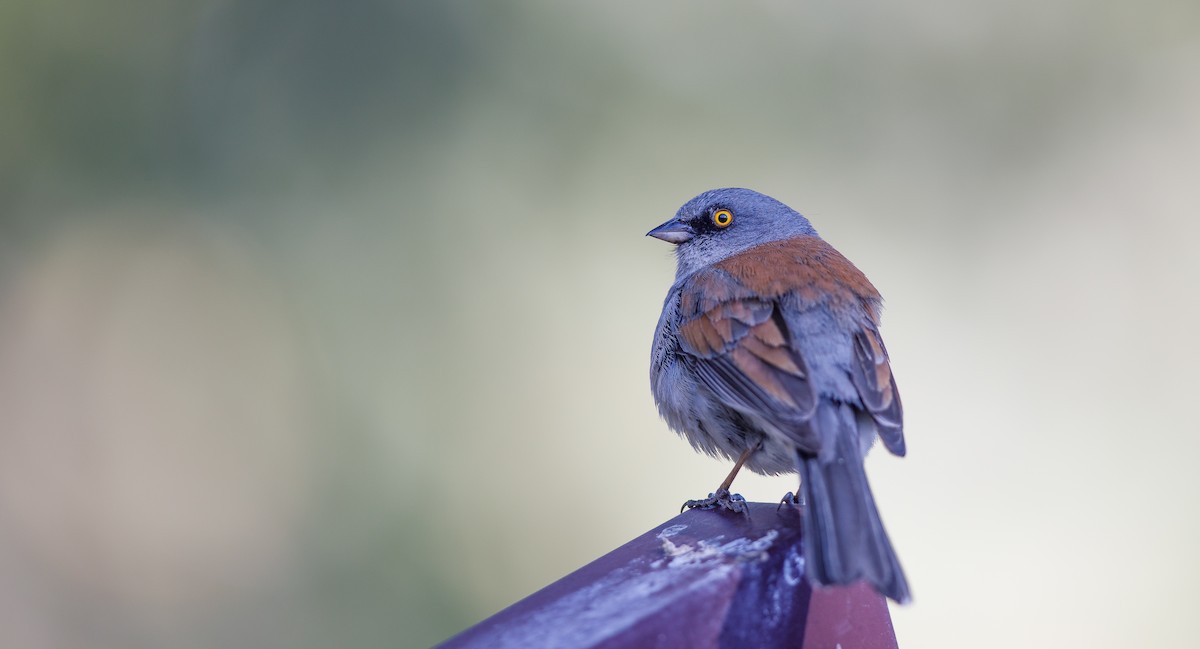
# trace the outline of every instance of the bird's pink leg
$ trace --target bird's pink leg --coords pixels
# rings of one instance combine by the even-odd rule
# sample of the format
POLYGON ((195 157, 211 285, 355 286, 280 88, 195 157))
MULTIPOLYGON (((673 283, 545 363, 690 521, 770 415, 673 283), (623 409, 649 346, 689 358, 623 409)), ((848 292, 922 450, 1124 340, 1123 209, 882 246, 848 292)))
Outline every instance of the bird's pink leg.
POLYGON ((749 513, 745 501, 740 495, 730 494, 729 489, 739 471, 752 454, 761 448, 761 441, 744 451, 736 462, 732 470, 714 493, 710 494, 708 498, 697 500, 687 500, 680 510, 691 508, 708 509, 719 507, 740 513, 749 513))
POLYGON ((736 462, 731 471, 718 488, 716 492, 728 491, 737 475, 744 464, 752 454, 761 448, 761 442, 748 448, 744 451, 736 462))

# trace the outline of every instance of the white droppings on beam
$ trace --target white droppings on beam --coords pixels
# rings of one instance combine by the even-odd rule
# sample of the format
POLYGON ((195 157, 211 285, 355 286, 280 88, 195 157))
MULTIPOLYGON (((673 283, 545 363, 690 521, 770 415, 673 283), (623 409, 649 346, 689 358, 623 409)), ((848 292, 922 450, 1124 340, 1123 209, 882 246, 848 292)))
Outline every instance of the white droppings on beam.
POLYGON ((594 582, 520 618, 508 622, 483 639, 490 649, 541 647, 591 646, 607 638, 615 637, 633 625, 672 605, 681 598, 695 598, 705 592, 714 592, 736 576, 739 562, 766 560, 768 551, 780 534, 774 529, 756 539, 741 537, 722 543, 723 535, 696 541, 694 545, 674 542, 672 538, 687 529, 687 525, 673 525, 658 532, 664 556, 649 562, 643 557, 636 558, 594 582))

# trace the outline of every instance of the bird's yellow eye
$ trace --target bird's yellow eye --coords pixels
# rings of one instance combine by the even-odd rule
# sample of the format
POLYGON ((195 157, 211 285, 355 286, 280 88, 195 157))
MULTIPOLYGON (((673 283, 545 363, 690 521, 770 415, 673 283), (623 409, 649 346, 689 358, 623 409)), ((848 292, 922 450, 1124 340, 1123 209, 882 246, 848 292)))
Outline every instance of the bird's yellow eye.
POLYGON ((713 223, 720 228, 728 227, 731 223, 733 219, 732 213, 726 209, 721 209, 714 212, 712 216, 713 223))

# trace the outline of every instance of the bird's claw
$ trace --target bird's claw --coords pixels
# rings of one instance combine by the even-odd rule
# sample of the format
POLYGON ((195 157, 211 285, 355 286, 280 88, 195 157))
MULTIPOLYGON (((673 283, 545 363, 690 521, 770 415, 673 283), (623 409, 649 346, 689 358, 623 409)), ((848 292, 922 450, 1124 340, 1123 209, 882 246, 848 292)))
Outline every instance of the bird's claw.
POLYGON ((703 499, 686 501, 681 508, 681 512, 685 509, 725 509, 735 513, 748 514, 749 512, 746 500, 739 494, 731 494, 727 489, 718 489, 715 493, 711 493, 707 498, 703 499))
POLYGON ((783 497, 777 507, 777 511, 785 504, 803 505, 805 503, 799 494, 794 494, 791 492, 787 492, 783 497))

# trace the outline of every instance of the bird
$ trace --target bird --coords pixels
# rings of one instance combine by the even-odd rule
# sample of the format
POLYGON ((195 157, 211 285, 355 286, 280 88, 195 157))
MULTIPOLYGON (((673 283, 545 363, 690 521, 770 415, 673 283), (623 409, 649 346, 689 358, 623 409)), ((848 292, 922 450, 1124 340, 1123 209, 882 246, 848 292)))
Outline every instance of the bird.
POLYGON ((706 191, 686 202, 672 218, 646 234, 674 245, 677 268, 654 334, 650 370, 651 390, 661 417, 699 452, 736 461, 731 473, 707 499, 687 501, 684 507, 746 510, 745 500, 728 490, 741 467, 767 476, 799 472, 800 490, 784 499, 800 506, 805 570, 815 586, 846 585, 865 579, 878 592, 901 604, 912 600, 908 583, 883 525, 864 470, 864 457, 877 439, 895 456, 906 455, 900 397, 879 329, 882 297, 862 272, 820 236, 806 217, 774 198, 742 187, 706 191))

